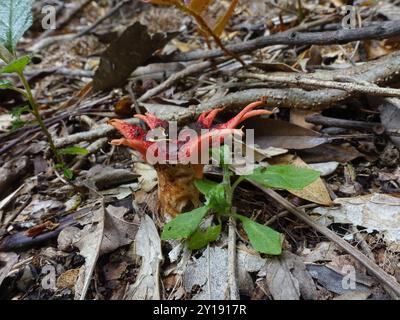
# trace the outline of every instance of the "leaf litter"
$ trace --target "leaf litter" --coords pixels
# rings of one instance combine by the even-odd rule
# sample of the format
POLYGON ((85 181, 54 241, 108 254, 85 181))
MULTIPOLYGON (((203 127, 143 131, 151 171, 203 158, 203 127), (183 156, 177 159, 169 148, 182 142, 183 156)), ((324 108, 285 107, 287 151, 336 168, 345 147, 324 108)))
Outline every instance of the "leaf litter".
MULTIPOLYGON (((159 215, 155 188, 158 182, 156 171, 133 153, 98 141, 114 134, 106 125, 108 120, 117 116, 131 118, 134 113, 152 112, 163 119, 178 120, 181 125, 191 125, 204 104, 212 105, 213 101, 224 101, 225 110, 216 120, 222 123, 226 115, 262 96, 246 101, 247 89, 268 92, 266 107, 279 107, 279 111, 269 118, 257 118, 246 121, 246 127, 256 129, 254 150, 258 164, 285 163, 312 167, 321 172, 321 178, 303 190, 278 191, 281 195, 341 236, 373 260, 387 273, 400 281, 398 204, 398 193, 400 189, 398 138, 398 98, 372 99, 350 94, 351 99, 334 99, 342 94, 340 90, 318 90, 311 86, 265 83, 242 77, 240 63, 216 57, 211 67, 174 81, 157 95, 143 101, 139 98, 174 75, 196 64, 189 55, 219 47, 204 36, 204 25, 175 9, 141 3, 136 7, 128 3, 122 20, 117 14, 80 37, 70 40, 88 24, 92 25, 110 4, 90 5, 56 33, 57 41, 51 36, 45 37, 46 47, 25 69, 52 135, 59 141, 71 139, 64 147, 91 149, 90 154, 64 155, 74 171, 75 179, 71 183, 54 172, 45 140, 24 110, 21 114, 22 129, 10 111, 24 100, 6 88, 16 79, 8 75, 1 90, 0 117, 0 245, 14 243, 11 252, 0 252, 0 282, 2 298, 133 299, 227 299, 231 280, 228 271, 227 229, 223 227, 217 240, 205 249, 191 251, 180 241, 161 241, 159 236, 166 221, 159 215), (46 265, 56 268, 56 288, 40 292, 34 289, 42 279, 46 265), (380 123, 384 132, 364 131, 358 127, 342 127, 339 120, 380 123), (337 119, 333 124, 310 124, 305 120, 310 113, 337 119), (312 104, 332 97, 326 110, 307 110, 312 104), (239 100, 229 101, 234 92, 239 100), (123 110, 116 105, 125 100, 123 110), (310 103, 306 97, 319 97, 310 103), (290 100, 295 95, 301 102, 290 100), (90 90, 92 79, 95 92, 90 90)), ((253 299, 388 299, 380 284, 366 275, 366 270, 341 249, 289 214, 286 209, 246 183, 242 183, 237 189, 233 200, 239 214, 273 227, 285 235, 282 255, 275 257, 257 254, 247 246, 249 240, 239 226, 237 232, 237 279, 240 296, 253 299), (356 290, 344 290, 342 284, 347 266, 354 266, 357 276, 356 290)), ((380 80, 372 80, 376 69, 370 68, 367 79, 359 72, 346 71, 396 56, 398 48, 392 38, 339 45, 267 46, 241 55, 254 73, 311 78, 316 73, 339 82, 367 84, 378 81, 381 88, 397 88, 398 78, 378 69, 380 80)), ((191 1, 192 9, 205 18, 224 45, 248 41, 261 35, 281 36, 287 29, 304 27, 306 31, 319 32, 320 28, 302 24, 296 7, 281 8, 251 1, 226 2, 191 1)), ((36 25, 24 34, 30 23, 28 15, 25 22, 15 26, 10 39, 0 30, 0 56, 9 59, 6 48, 17 48, 18 56, 28 47, 44 48, 36 25), (16 45, 23 33, 25 37, 16 45)), ((394 20, 399 6, 388 2, 376 8, 379 15, 371 17, 373 21, 394 20)), ((305 0, 303 14, 315 21, 324 18, 305 0)), ((214 167, 205 173, 208 178, 220 181, 220 172, 214 167)), ((330 10, 326 3, 320 2, 318 7, 330 10)), ((341 20, 332 20, 331 28, 339 24, 341 20)), ((40 7, 43 1, 36 1, 35 8, 40 7)))

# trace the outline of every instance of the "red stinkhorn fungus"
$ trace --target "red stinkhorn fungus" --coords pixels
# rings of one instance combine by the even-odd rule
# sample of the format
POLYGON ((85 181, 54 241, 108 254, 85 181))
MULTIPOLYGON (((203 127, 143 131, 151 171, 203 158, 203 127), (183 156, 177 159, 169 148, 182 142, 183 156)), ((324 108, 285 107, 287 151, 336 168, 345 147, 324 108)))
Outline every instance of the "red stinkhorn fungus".
MULTIPOLYGON (((238 125, 248 118, 260 115, 269 115, 273 112, 266 110, 253 110, 266 103, 264 99, 250 104, 228 122, 212 126, 213 122, 218 114, 223 108, 216 109, 204 112, 199 117, 196 124, 198 131, 202 129, 210 129, 198 136, 184 141, 174 140, 170 140, 170 144, 175 145, 175 149, 162 147, 156 140, 149 139, 146 131, 138 126, 129 124, 119 119, 113 119, 109 121, 124 137, 110 142, 115 145, 125 145, 140 152, 144 159, 149 162, 148 156, 148 152, 152 147, 151 154, 164 161, 160 163, 152 163, 158 175, 158 194, 160 210, 162 214, 168 214, 174 217, 178 214, 192 209, 200 205, 199 197, 199 193, 194 184, 194 180, 202 178, 204 164, 188 163, 187 159, 194 154, 200 155, 202 150, 209 147, 212 141, 216 139, 222 140, 228 136, 235 134, 242 134, 241 129, 235 129, 238 125)), ((156 117, 155 115, 146 112, 146 115, 134 115, 138 118, 146 123, 150 129, 160 129, 165 133, 168 129, 169 123, 156 117)), ((180 135, 186 132, 182 128, 180 135)))

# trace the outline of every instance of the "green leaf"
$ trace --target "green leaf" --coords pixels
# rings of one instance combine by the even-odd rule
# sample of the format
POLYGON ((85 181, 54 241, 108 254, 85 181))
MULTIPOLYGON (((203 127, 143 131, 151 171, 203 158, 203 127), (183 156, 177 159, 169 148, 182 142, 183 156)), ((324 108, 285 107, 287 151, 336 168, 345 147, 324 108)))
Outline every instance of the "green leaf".
MULTIPOLYGON (((13 118, 12 123, 11 129, 10 130, 11 132, 16 130, 22 127, 28 123, 28 122, 21 119, 22 114, 25 112, 29 112, 30 110, 29 106, 25 105, 26 106, 21 106, 12 108, 10 112, 13 118)), ((1 88, 1 84, 0 86, 1 88)))
POLYGON ((205 195, 206 199, 206 204, 208 207, 213 209, 220 213, 224 213, 229 206, 229 204, 226 200, 225 191, 224 185, 222 183, 218 183, 205 179, 200 180, 195 180, 195 185, 200 192, 205 195))
POLYGON ((206 196, 207 201, 206 203, 208 207, 212 208, 218 212, 221 213, 225 213, 229 207, 229 203, 227 201, 225 193, 225 188, 223 184, 221 183, 222 184, 217 184, 214 188, 210 189, 207 198, 206 196))
POLYGON ((22 73, 27 64, 29 64, 29 63, 31 60, 30 56, 23 56, 11 62, 7 65, 1 69, 0 68, 0 73, 22 73))
POLYGON ((4 79, 0 79, 0 89, 8 89, 12 87, 12 83, 9 81, 4 79))
POLYGON ((206 179, 196 179, 194 182, 195 185, 198 190, 207 197, 212 189, 216 187, 219 183, 206 179))
POLYGON ((63 169, 64 168, 64 164, 59 163, 55 163, 57 164, 54 164, 54 169, 59 170, 59 169, 63 169))
POLYGON ((188 246, 190 250, 195 250, 200 249, 206 246, 210 243, 216 241, 219 236, 221 232, 221 224, 213 226, 211 226, 204 231, 199 228, 192 235, 188 240, 188 246))
POLYGON ((90 152, 85 148, 75 146, 71 147, 65 148, 59 150, 59 153, 62 155, 86 155, 90 152))
POLYGON ((208 213, 209 208, 205 206, 198 208, 186 213, 178 215, 177 217, 165 225, 160 239, 164 240, 189 238, 188 237, 195 232, 204 216, 208 213))
POLYGON ((240 215, 235 216, 243 223, 243 227, 249 238, 250 242, 255 250, 259 252, 271 255, 280 255, 282 251, 282 244, 283 236, 278 232, 266 226, 260 224, 244 216, 240 215))
POLYGON ((311 169, 299 167, 292 165, 274 165, 266 168, 258 168, 254 170, 253 174, 247 176, 247 178, 268 187, 284 189, 302 189, 316 180, 320 176, 319 172, 311 169))
POLYGON ((23 113, 31 111, 28 105, 24 105, 24 106, 15 107, 11 109, 10 114, 15 118, 20 118, 23 113))
POLYGON ((25 32, 32 24, 32 8, 33 0, 0 0, 0 42, 8 49, 10 53, 15 53, 16 45, 25 32))
POLYGON ((69 180, 72 180, 74 175, 72 170, 68 168, 64 168, 63 173, 65 178, 69 180))

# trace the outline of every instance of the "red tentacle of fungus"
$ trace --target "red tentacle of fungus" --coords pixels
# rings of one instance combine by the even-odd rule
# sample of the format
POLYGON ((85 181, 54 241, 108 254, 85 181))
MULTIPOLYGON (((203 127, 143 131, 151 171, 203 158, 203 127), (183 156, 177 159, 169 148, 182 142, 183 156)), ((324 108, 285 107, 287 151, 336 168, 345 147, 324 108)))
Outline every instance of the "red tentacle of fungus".
MULTIPOLYGON (((227 137, 233 134, 242 136, 243 132, 239 129, 235 129, 239 124, 248 119, 260 115, 270 115, 275 111, 261 110, 253 110, 266 103, 265 98, 258 101, 251 103, 244 108, 237 115, 227 122, 213 126, 213 122, 217 116, 224 108, 219 108, 203 112, 199 117, 197 121, 198 126, 202 129, 209 129, 209 131, 186 142, 170 141, 180 147, 177 151, 178 159, 178 163, 157 164, 154 166, 157 172, 159 180, 158 194, 159 196, 160 208, 163 212, 175 216, 187 208, 188 203, 195 207, 200 204, 198 192, 194 185, 194 178, 201 178, 204 164, 194 164, 186 161, 195 153, 197 156, 206 151, 212 142, 218 141, 222 142, 227 137)), ((129 124, 122 120, 114 119, 108 122, 113 126, 122 134, 124 138, 113 140, 110 142, 115 145, 125 145, 140 152, 145 160, 147 151, 157 141, 147 141, 146 136, 147 132, 139 126, 129 124)), ((156 116, 150 113, 143 115, 135 115, 135 117, 145 122, 151 130, 158 128, 167 129, 169 123, 156 117, 156 116)), ((155 145, 156 152, 162 153, 163 157, 167 160, 171 159, 173 154, 167 149, 155 145)))
POLYGON ((134 117, 139 119, 145 122, 149 127, 151 129, 160 128, 158 127, 167 128, 168 126, 168 121, 162 120, 158 118, 153 114, 149 113, 144 114, 146 115, 138 114, 134 115, 134 117))
POLYGON ((220 112, 225 108, 216 108, 218 109, 209 110, 202 113, 199 117, 197 121, 198 124, 200 124, 201 128, 208 129, 210 129, 214 120, 218 114, 220 112))

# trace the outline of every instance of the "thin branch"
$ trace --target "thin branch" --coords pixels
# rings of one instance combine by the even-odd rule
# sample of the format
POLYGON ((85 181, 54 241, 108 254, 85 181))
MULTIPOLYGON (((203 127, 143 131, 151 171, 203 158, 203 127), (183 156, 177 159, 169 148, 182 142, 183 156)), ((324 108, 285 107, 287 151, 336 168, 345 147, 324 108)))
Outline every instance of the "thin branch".
POLYGON ((305 78, 300 75, 296 74, 286 74, 285 76, 270 74, 259 74, 246 72, 240 75, 246 78, 254 78, 259 80, 272 82, 286 84, 296 85, 302 87, 306 89, 309 87, 325 88, 334 89, 344 90, 349 93, 365 94, 370 96, 393 97, 400 97, 400 89, 386 88, 375 86, 370 86, 362 85, 355 83, 332 81, 314 78, 305 78))
MULTIPOLYGON (((374 25, 353 29, 340 29, 335 31, 313 32, 308 32, 288 31, 268 36, 264 36, 248 41, 236 44, 226 46, 226 49, 233 53, 240 54, 249 52, 272 45, 317 45, 340 44, 356 41, 364 40, 381 39, 395 37, 400 35, 400 21, 389 21, 383 22, 378 25, 374 25)), ((163 61, 167 62, 178 61, 187 61, 203 59, 215 58, 223 56, 224 52, 219 49, 214 50, 198 50, 187 53, 180 53, 164 57, 163 61)))
POLYGON ((190 75, 193 75, 201 72, 212 66, 214 62, 206 61, 195 64, 190 65, 181 71, 173 74, 166 80, 157 86, 149 90, 142 96, 138 100, 138 102, 143 102, 157 95, 166 90, 172 86, 178 81, 190 75))
POLYGON ((229 221, 228 242, 228 276, 229 292, 229 296, 230 300, 240 300, 239 293, 237 283, 236 268, 237 264, 236 255, 236 223, 234 218, 230 217, 229 221))
MULTIPOLYGON (((92 31, 93 30, 104 21, 111 17, 115 14, 124 6, 132 1, 133 0, 121 0, 117 5, 112 8, 106 13, 92 24, 80 32, 74 38, 78 38, 92 31)), ((134 2, 137 6, 138 1, 134 2)))
MULTIPOLYGON (((282 107, 302 109, 321 110, 328 108, 351 97, 353 93, 343 90, 333 89, 306 90, 298 88, 262 88, 258 89, 250 89, 229 94, 221 98, 202 103, 197 108, 196 113, 200 113, 203 111, 216 108, 223 106, 229 109, 241 108, 245 105, 264 97, 268 97, 268 105, 272 107, 282 107)), ((395 53, 373 61, 367 62, 361 65, 343 70, 325 71, 317 72, 311 76, 307 74, 301 74, 301 79, 311 79, 312 76, 328 81, 336 79, 339 75, 353 78, 357 80, 356 84, 360 84, 371 83, 370 87, 377 88, 372 85, 377 83, 384 84, 389 82, 396 76, 400 75, 400 52, 395 53)), ((289 78, 295 75, 287 73, 275 73, 278 75, 284 75, 289 78)))

